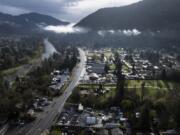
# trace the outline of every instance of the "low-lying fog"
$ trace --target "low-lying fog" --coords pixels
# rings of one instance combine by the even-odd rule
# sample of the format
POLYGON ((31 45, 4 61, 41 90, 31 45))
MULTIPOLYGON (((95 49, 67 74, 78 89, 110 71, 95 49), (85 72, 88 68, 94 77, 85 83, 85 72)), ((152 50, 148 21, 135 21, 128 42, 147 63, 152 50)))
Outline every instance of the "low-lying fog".
POLYGON ((98 35, 102 36, 106 36, 107 34, 116 35, 132 36, 137 36, 141 34, 141 32, 139 30, 135 29, 131 30, 102 30, 98 31, 98 35))
POLYGON ((65 35, 72 34, 83 34, 87 33, 87 34, 92 32, 95 34, 93 35, 98 35, 103 38, 109 36, 117 36, 133 37, 146 35, 145 36, 155 37, 170 38, 170 37, 173 38, 177 37, 179 38, 178 34, 179 35, 176 31, 170 30, 163 30, 151 31, 149 30, 145 31, 141 31, 135 28, 133 29, 126 29, 122 30, 118 29, 114 30, 113 29, 105 30, 92 31, 92 30, 80 27, 74 27, 74 24, 69 24, 71 25, 52 26, 47 26, 43 28, 45 30, 54 32, 60 34, 67 34, 65 35))
POLYGON ((51 26, 46 26, 44 29, 48 31, 52 31, 56 33, 64 34, 79 33, 85 33, 89 31, 83 28, 78 27, 74 27, 73 28, 74 24, 68 24, 70 25, 65 25, 55 26, 49 25, 51 26))
MULTIPOLYGON (((74 33, 74 34, 78 33, 76 34, 81 33, 87 33, 91 30, 85 28, 79 27, 74 27, 74 24, 69 24, 71 25, 65 25, 55 26, 49 25, 51 26, 46 26, 44 29, 48 31, 50 31, 61 34, 70 34, 74 33)), ((110 29, 112 30, 101 30, 97 31, 97 34, 100 36, 105 36, 109 34, 113 35, 117 35, 132 36, 136 36, 141 34, 141 32, 140 31, 136 29, 128 30, 114 30, 110 29)))

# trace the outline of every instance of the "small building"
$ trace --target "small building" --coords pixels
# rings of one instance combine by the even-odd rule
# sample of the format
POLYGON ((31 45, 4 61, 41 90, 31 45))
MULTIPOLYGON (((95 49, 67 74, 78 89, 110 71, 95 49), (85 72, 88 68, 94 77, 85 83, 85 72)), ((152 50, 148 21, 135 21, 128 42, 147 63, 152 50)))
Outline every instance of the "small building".
POLYGON ((51 74, 52 75, 56 75, 54 76, 59 75, 60 75, 60 71, 58 70, 54 70, 51 74))
POLYGON ((92 63, 91 67, 92 65, 91 71, 92 69, 92 72, 99 74, 104 74, 105 73, 104 69, 105 65, 105 63, 92 63))
POLYGON ((99 76, 95 73, 93 73, 89 75, 90 80, 94 81, 99 79, 99 76))
POLYGON ((82 112, 84 109, 83 105, 80 103, 78 106, 78 111, 82 112))
POLYGON ((180 133, 175 130, 168 130, 164 132, 162 132, 162 135, 180 135, 178 134, 180 133))
POLYGON ((96 117, 86 117, 86 124, 88 125, 92 125, 96 124, 97 120, 96 117))
POLYGON ((35 114, 33 109, 29 109, 31 110, 28 110, 27 115, 32 117, 33 115, 34 117, 34 113, 35 114))
POLYGON ((118 123, 106 123, 104 127, 107 129, 119 128, 120 124, 118 123))

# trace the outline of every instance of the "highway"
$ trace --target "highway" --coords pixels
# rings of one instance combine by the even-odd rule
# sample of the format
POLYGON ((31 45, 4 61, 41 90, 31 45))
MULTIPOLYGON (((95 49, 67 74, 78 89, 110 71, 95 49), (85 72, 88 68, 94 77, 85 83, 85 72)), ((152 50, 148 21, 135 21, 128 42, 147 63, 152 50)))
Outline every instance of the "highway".
POLYGON ((39 135, 51 127, 54 123, 54 121, 58 116, 61 112, 66 101, 71 94, 74 88, 78 85, 79 81, 85 72, 85 65, 86 57, 85 53, 82 49, 78 48, 80 56, 79 55, 80 61, 76 66, 73 71, 72 76, 71 82, 63 94, 59 97, 54 99, 52 104, 45 108, 43 112, 39 114, 39 115, 35 121, 31 123, 27 124, 23 127, 18 127, 7 132, 6 135, 39 135))

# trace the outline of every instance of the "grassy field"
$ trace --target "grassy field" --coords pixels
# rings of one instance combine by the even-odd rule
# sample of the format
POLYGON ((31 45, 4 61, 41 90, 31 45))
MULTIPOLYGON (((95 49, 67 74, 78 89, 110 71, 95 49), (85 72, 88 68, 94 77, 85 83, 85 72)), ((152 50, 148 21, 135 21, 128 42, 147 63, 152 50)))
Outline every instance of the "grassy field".
POLYGON ((180 84, 176 83, 177 82, 173 82, 158 80, 129 80, 125 82, 125 87, 127 91, 131 92, 135 91, 135 93, 139 96, 143 95, 142 94, 142 85, 143 81, 145 84, 144 88, 144 92, 147 94, 145 95, 147 98, 154 99, 160 95, 164 95, 164 96, 166 95, 173 90, 177 90, 175 89, 180 88, 180 84))
MULTIPOLYGON (((180 87, 180 84, 175 82, 166 81, 160 80, 126 80, 125 83, 125 87, 130 88, 141 88, 143 82, 145 83, 145 87, 148 87, 160 89, 164 89, 169 90, 180 87)), ((87 88, 92 87, 96 88, 100 85, 96 84, 80 84, 79 86, 87 88)), ((103 86, 110 87, 114 87, 112 88, 116 87, 116 84, 106 84, 103 86)))
MULTIPOLYGON (((163 98, 171 91, 175 89, 180 88, 180 84, 174 82, 170 82, 159 80, 126 80, 125 83, 125 92, 132 92, 136 94, 136 95, 140 97, 142 94, 142 83, 145 83, 144 90, 144 96, 147 98, 153 100, 155 100, 160 97, 159 96, 163 98)), ((104 87, 106 89, 110 89, 110 91, 104 94, 97 96, 91 94, 86 97, 85 97, 80 94, 79 100, 78 102, 84 103, 88 102, 92 102, 92 104, 94 104, 98 106, 101 106, 107 104, 110 100, 115 98, 118 91, 116 89, 116 84, 105 84, 104 87)), ((76 93, 82 91, 82 90, 86 90, 91 91, 92 94, 93 92, 93 91, 99 88, 99 85, 97 84, 81 84, 75 89, 76 93)), ((73 102, 73 100, 68 101, 71 102, 73 102)))
POLYGON ((115 64, 111 64, 110 66, 110 70, 114 70, 113 71, 116 69, 115 64))
POLYGON ((104 56, 109 59, 113 54, 110 50, 106 51, 105 50, 104 56))
POLYGON ((161 89, 166 90, 168 90, 166 91, 170 90, 180 87, 180 84, 179 84, 175 82, 166 81, 160 80, 127 80, 125 83, 125 87, 141 88, 142 87, 142 83, 145 83, 145 87, 149 88, 153 88, 159 90, 163 90, 161 89))
POLYGON ((55 128, 53 129, 52 129, 51 133, 48 135, 62 135, 61 130, 59 128, 55 128))

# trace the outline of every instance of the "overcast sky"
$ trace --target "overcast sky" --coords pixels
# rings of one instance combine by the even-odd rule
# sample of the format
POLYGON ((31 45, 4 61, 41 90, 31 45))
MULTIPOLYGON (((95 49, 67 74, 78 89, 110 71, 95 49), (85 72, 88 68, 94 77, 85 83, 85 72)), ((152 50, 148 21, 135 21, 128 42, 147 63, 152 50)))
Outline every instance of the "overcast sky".
POLYGON ((124 5, 127 5, 138 1, 140 0, 0 0, 0 12, 9 13, 15 15, 22 14, 20 13, 36 12, 50 15, 62 20, 65 20, 71 22, 77 22, 84 17, 93 12, 101 8, 108 7, 112 7, 116 6, 116 7, 124 5))

